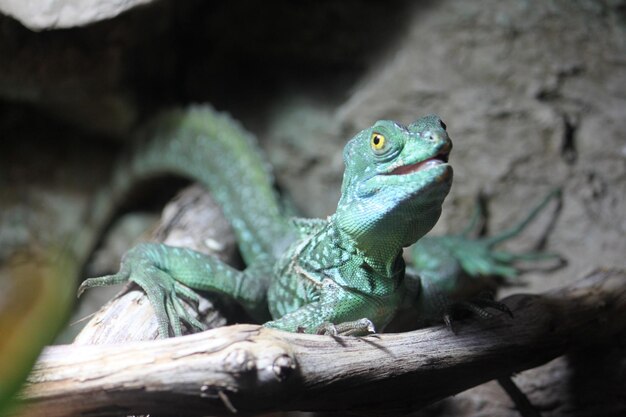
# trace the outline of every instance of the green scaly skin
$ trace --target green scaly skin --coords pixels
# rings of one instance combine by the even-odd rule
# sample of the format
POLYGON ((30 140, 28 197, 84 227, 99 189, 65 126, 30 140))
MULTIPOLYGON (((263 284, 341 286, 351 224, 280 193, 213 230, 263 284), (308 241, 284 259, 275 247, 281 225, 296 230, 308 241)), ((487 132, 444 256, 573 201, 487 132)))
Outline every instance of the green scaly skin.
MULTIPOLYGON (((191 289, 221 293, 236 300, 258 321, 273 319, 264 326, 294 332, 345 334, 362 334, 382 329, 392 319, 405 297, 403 248, 413 244, 434 226, 441 212, 441 205, 451 186, 452 170, 446 160, 452 147, 444 125, 437 116, 427 116, 408 126, 389 121, 379 121, 350 140, 344 150, 345 169, 341 196, 336 213, 326 219, 289 219, 281 215, 278 201, 271 187, 271 180, 248 134, 228 118, 203 107, 175 113, 160 119, 154 129, 157 137, 142 153, 131 172, 150 172, 150 166, 198 179, 209 187, 234 227, 247 268, 239 271, 211 257, 186 249, 157 244, 142 244, 127 252, 117 274, 85 280, 79 289, 79 294, 87 288, 133 281, 145 290, 158 318, 160 335, 165 338, 171 329, 175 335, 183 334, 181 322, 199 330, 203 326, 183 310, 181 298, 196 304, 198 297, 191 289)), ((127 172, 120 177, 120 183, 127 182, 127 172)))

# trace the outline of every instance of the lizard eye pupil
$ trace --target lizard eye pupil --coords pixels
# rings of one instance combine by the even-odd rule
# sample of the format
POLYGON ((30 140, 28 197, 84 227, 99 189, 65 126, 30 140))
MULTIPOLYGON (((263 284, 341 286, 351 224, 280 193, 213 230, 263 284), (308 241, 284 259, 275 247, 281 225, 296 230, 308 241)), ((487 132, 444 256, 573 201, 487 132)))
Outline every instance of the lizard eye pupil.
POLYGON ((385 138, 382 134, 377 133, 373 133, 370 140, 371 148, 375 151, 380 151, 384 149, 386 139, 385 138))

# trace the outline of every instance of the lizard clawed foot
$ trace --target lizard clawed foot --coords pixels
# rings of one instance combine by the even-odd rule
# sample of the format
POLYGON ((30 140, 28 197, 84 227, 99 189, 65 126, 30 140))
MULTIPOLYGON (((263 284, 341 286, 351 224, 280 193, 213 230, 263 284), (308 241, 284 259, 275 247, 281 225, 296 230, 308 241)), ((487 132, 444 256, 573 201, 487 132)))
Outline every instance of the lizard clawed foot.
POLYGON ((362 336, 376 333, 374 324, 368 318, 363 318, 358 320, 334 324, 330 322, 326 322, 320 325, 316 330, 316 334, 320 335, 341 336, 362 336))
POLYGON ((77 292, 78 298, 87 289, 95 287, 107 286, 127 282, 133 282, 143 289, 154 309, 158 324, 158 330, 160 338, 168 338, 170 325, 175 336, 182 335, 183 331, 181 323, 183 323, 193 330, 204 330, 204 325, 186 310, 180 300, 186 300, 195 310, 199 306, 199 297, 195 292, 177 281, 168 273, 151 260, 148 245, 139 245, 128 252, 123 258, 119 272, 115 274, 86 279, 80 286, 77 292))
POLYGON ((464 313, 468 313, 478 317, 481 319, 488 319, 494 317, 494 314, 487 309, 493 309, 507 314, 512 318, 513 314, 507 305, 503 303, 494 300, 492 296, 483 295, 467 301, 450 302, 445 308, 443 318, 443 319, 447 327, 454 332, 453 324, 453 320, 464 313))

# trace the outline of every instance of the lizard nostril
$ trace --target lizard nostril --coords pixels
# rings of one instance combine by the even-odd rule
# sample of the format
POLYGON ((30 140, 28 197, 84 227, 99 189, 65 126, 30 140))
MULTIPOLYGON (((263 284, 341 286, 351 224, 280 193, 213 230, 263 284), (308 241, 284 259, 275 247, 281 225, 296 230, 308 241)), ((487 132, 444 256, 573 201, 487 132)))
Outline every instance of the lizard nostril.
POLYGON ((445 140, 445 135, 439 132, 435 131, 426 131, 428 132, 424 132, 424 138, 432 142, 436 143, 441 142, 445 140))

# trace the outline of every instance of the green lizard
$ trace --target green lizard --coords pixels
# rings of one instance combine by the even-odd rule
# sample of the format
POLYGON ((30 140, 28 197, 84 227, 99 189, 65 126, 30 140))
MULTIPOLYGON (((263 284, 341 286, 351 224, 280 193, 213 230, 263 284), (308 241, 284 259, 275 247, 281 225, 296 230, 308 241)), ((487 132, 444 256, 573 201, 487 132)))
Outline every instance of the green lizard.
MULTIPOLYGON (((419 276, 406 273, 401 250, 416 242, 434 226, 441 212, 441 206, 451 186, 452 170, 447 160, 452 146, 444 123, 436 116, 427 116, 406 127, 390 121, 379 121, 356 135, 344 148, 346 167, 337 212, 326 219, 289 219, 283 216, 268 173, 249 135, 232 120, 204 106, 183 112, 173 112, 160 119, 150 132, 156 137, 131 160, 130 169, 119 169, 112 191, 102 194, 117 196, 135 180, 164 171, 182 174, 202 182, 210 188, 233 225, 247 269, 239 271, 211 257, 186 249, 156 244, 141 244, 124 255, 119 273, 84 281, 79 290, 79 295, 87 288, 132 281, 144 289, 158 316, 160 337, 182 334, 182 322, 198 330, 203 325, 185 311, 179 299, 196 304, 199 298, 191 289, 219 292, 235 299, 258 321, 266 321, 264 326, 288 331, 329 334, 359 335, 381 330, 408 301, 426 321, 441 318, 449 322, 449 311, 458 306, 485 316, 487 306, 508 312, 504 305, 494 301, 475 303, 467 299, 455 300, 452 296, 469 281, 467 275, 487 274, 514 275, 517 271, 512 264, 517 259, 543 257, 535 254, 516 255, 492 249, 494 245, 519 233, 548 202, 550 195, 518 226, 494 238, 472 239, 467 236, 472 226, 459 235, 428 238, 412 248, 412 263, 419 276)), ((501 383, 513 396, 520 409, 533 409, 509 380, 500 378, 501 383)))
MULTIPOLYGON (((451 186, 452 169, 447 160, 452 146, 443 122, 436 116, 426 116, 407 126, 391 121, 379 121, 350 139, 344 150, 345 171, 337 211, 326 219, 288 219, 282 215, 267 170, 248 134, 228 117, 217 114, 207 107, 197 107, 184 112, 173 112, 161 118, 151 131, 154 137, 130 165, 132 176, 139 177, 165 170, 198 179, 209 187, 233 226, 247 269, 239 271, 213 258, 191 250, 151 243, 138 245, 124 256, 118 274, 84 280, 78 295, 88 288, 132 281, 145 290, 158 318, 160 335, 165 338, 171 329, 176 336, 182 334, 182 323, 201 330, 202 325, 185 311, 180 300, 197 303, 198 297, 191 289, 217 292, 231 297, 243 306, 253 318, 272 328, 295 332, 343 334, 363 334, 383 329, 402 304, 406 291, 402 249, 414 243, 432 228, 440 216, 442 203, 451 186)), ((114 189, 128 182, 127 171, 118 176, 114 189)))

